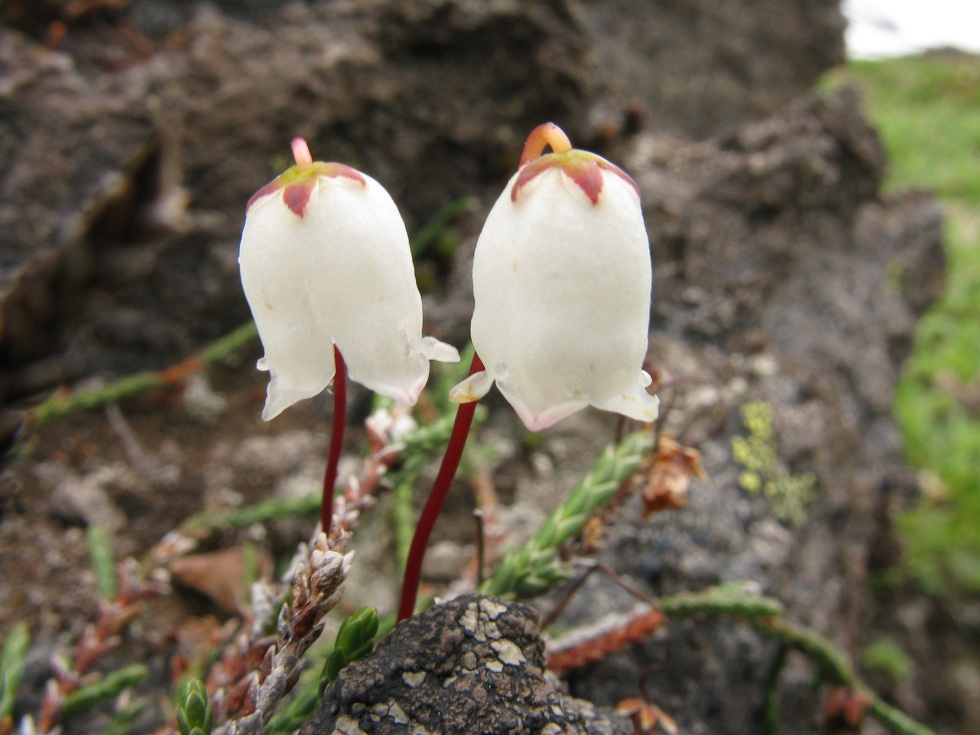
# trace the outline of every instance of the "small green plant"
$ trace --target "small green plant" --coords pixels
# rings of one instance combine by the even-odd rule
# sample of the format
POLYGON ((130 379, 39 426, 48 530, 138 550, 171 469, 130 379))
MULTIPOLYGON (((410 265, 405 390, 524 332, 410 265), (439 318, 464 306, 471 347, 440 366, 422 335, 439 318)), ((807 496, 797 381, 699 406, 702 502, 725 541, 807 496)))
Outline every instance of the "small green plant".
POLYGON ((115 599, 118 593, 118 588, 116 574, 114 567, 115 563, 110 539, 106 529, 97 524, 92 524, 87 527, 86 536, 90 561, 95 576, 100 598, 107 601, 115 599))
POLYGON ((8 732, 12 726, 14 702, 24 671, 24 663, 30 640, 27 624, 22 621, 15 625, 4 641, 0 663, 0 732, 8 732))
POLYGON ((180 735, 210 735, 214 718, 214 712, 208 700, 207 692, 203 682, 197 678, 183 685, 178 695, 177 719, 180 732, 180 735))
POLYGON ((636 472, 643 458, 653 448, 653 438, 650 432, 638 432, 624 438, 618 446, 609 446, 597 461, 595 466, 574 488, 567 501, 548 517, 535 536, 522 546, 508 553, 500 563, 494 576, 481 586, 480 592, 503 597, 529 597, 541 593, 567 577, 567 569, 558 560, 559 549, 581 530, 591 514, 611 498, 622 483, 636 472))
POLYGON ((84 686, 64 696, 61 705, 61 715, 66 718, 119 696, 123 691, 140 683, 149 675, 149 669, 145 664, 133 663, 111 672, 93 683, 84 686))
POLYGON ((772 422, 772 409, 766 402, 757 401, 743 405, 741 412, 747 435, 734 437, 732 441, 732 452, 734 460, 743 468, 738 479, 740 486, 752 495, 764 495, 769 501, 774 515, 781 521, 794 525, 801 525, 806 519, 805 507, 817 497, 815 476, 809 472, 794 476, 779 457, 772 422))
POLYGON ((376 609, 364 607, 358 610, 342 622, 337 634, 333 650, 327 657, 321 673, 320 691, 334 681, 342 669, 352 662, 372 651, 374 647, 374 641, 380 626, 380 621, 376 609))
POLYGON ((866 668, 881 671, 887 675, 894 681, 900 683, 911 681, 913 673, 914 662, 909 655, 896 640, 889 638, 884 638, 869 645, 861 651, 860 661, 866 668))

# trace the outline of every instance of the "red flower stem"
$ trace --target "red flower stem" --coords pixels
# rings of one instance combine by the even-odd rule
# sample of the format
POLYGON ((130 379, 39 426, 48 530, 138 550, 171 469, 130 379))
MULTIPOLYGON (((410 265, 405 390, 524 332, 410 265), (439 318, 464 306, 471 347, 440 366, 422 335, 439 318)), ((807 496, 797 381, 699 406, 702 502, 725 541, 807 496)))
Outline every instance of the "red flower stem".
MULTIPOLYGON (((410 617, 414 612, 421 575, 422 563, 430 535, 446 499, 452 482, 456 474, 470 429, 476 406, 477 400, 459 405, 449 441, 440 468, 418 522, 407 559, 397 620, 401 621, 410 617)), ((485 369, 478 355, 474 354, 469 372, 470 376, 485 369)))
POLYGON ((346 383, 347 374, 346 365, 338 348, 334 344, 335 373, 333 381, 334 389, 334 410, 330 445, 327 464, 324 475, 321 508, 321 525, 323 532, 329 536, 330 529, 332 523, 334 490, 337 478, 339 461, 343 445, 343 441, 346 422, 346 383))

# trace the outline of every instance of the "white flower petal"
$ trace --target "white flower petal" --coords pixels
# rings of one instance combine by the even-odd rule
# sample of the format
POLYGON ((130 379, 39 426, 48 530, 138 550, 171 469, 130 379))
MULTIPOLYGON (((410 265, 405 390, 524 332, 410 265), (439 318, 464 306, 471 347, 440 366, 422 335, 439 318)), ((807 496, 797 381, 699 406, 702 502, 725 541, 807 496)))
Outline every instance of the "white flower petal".
POLYGON ((655 421, 659 413, 659 399, 641 389, 633 392, 610 396, 599 401, 594 401, 591 405, 600 409, 618 413, 642 422, 649 423, 655 421))
POLYGON ((522 421, 530 431, 540 431, 552 425, 589 405, 586 401, 572 401, 556 404, 550 404, 543 406, 532 406, 526 403, 521 394, 512 392, 498 384, 498 388, 511 404, 522 421))
POLYGON ((531 430, 543 429, 588 404, 650 422, 656 415, 657 399, 644 391, 642 365, 647 349, 652 272, 648 241, 637 194, 621 177, 605 172, 600 200, 594 206, 557 166, 541 172, 523 190, 515 203, 510 197, 516 174, 492 210, 479 239, 473 264, 475 306, 471 338, 491 377, 531 430))
MULTIPOLYGON (((283 257, 280 249, 283 245, 282 229, 292 233, 296 216, 284 206, 266 206, 250 211, 243 234, 239 260, 243 286, 266 353, 256 366, 271 373, 266 404, 262 416, 264 420, 270 420, 297 401, 316 395, 327 387, 334 374, 333 343, 315 319, 306 289, 296 286, 305 281, 307 274, 302 257, 283 257)), ((300 238, 289 245, 301 254, 309 248, 308 238, 300 238)))
POLYGON ((457 403, 469 403, 480 399, 489 391, 493 384, 494 378, 485 370, 474 373, 458 384, 451 389, 449 395, 450 400, 457 403))
POLYGON ((421 338, 418 343, 418 348, 427 359, 442 362, 457 362, 461 359, 458 350, 454 347, 446 343, 444 343, 430 336, 426 336, 421 338))
POLYGON ((407 232, 396 206, 382 185, 362 173, 363 183, 347 176, 319 176, 301 217, 285 206, 282 189, 254 202, 248 213, 242 237, 240 256, 243 285, 266 352, 262 362, 272 373, 263 417, 268 420, 293 403, 321 392, 334 375, 333 344, 337 345, 345 361, 350 379, 397 401, 413 405, 429 375, 429 355, 439 359, 459 359, 453 348, 421 335, 423 305, 416 285, 407 232))

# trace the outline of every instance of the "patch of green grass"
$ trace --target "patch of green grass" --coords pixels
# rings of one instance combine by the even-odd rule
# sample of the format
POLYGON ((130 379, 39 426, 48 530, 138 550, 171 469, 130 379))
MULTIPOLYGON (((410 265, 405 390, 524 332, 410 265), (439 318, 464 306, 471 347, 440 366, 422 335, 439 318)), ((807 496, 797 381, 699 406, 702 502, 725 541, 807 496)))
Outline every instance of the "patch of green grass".
POLYGON ((931 189, 944 198, 960 198, 980 203, 980 177, 977 173, 980 162, 980 58, 968 55, 912 57, 878 61, 855 61, 846 66, 845 77, 859 84, 863 91, 868 113, 879 131, 889 155, 890 166, 887 184, 892 189, 923 187, 931 189))
POLYGON ((923 501, 899 521, 907 542, 909 568, 934 593, 980 590, 980 56, 956 55, 853 62, 832 76, 831 84, 843 81, 857 83, 863 91, 868 115, 878 129, 889 158, 886 189, 928 188, 942 199, 945 215, 944 235, 948 273, 946 291, 919 322, 913 353, 905 366, 895 399, 895 412, 904 434, 908 459, 922 470, 923 501))

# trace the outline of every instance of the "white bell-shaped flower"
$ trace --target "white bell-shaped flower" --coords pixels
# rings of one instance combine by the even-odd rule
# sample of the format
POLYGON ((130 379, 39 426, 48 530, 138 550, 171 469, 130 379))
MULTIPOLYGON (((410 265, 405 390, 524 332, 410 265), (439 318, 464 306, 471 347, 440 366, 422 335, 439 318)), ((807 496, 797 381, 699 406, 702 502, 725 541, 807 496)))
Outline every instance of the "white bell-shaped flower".
POLYGON ((524 162, 490 212, 476 247, 473 271, 475 309, 472 320, 472 340, 485 368, 454 388, 450 398, 461 403, 479 399, 495 383, 530 430, 541 430, 589 404, 648 423, 658 417, 658 399, 645 391, 652 379, 641 369, 647 350, 652 281, 651 257, 636 184, 622 170, 594 154, 572 149, 563 133, 551 124, 546 141, 556 151, 524 162))
POLYGON ((270 420, 297 401, 314 396, 326 388, 335 374, 334 345, 341 351, 351 379, 403 404, 414 404, 429 375, 429 360, 454 361, 460 359, 455 348, 421 334, 422 308, 405 226, 393 199, 376 180, 343 164, 313 162, 303 141, 293 141, 298 164, 258 191, 248 204, 239 257, 243 287, 266 353, 256 366, 271 373, 262 419, 270 420))

